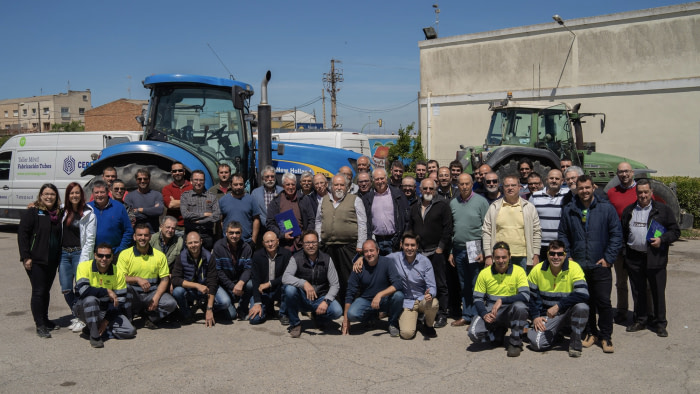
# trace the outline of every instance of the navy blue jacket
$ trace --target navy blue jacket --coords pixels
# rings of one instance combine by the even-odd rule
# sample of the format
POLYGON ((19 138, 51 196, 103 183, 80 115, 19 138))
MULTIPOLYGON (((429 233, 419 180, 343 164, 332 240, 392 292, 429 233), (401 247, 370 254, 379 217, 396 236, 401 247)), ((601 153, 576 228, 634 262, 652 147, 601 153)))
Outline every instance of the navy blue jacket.
POLYGON ((577 262, 585 271, 599 267, 595 264, 603 257, 608 264, 612 265, 622 247, 622 232, 619 218, 613 205, 595 196, 587 212, 585 223, 583 219, 583 206, 577 196, 563 208, 557 238, 565 244, 568 257, 577 262))
POLYGON ((209 290, 209 294, 216 294, 218 287, 218 274, 216 268, 216 261, 211 258, 211 253, 202 247, 201 253, 202 265, 197 267, 197 262, 193 260, 187 248, 184 248, 174 262, 173 270, 171 274, 173 287, 182 287, 183 281, 188 281, 206 285, 209 290))

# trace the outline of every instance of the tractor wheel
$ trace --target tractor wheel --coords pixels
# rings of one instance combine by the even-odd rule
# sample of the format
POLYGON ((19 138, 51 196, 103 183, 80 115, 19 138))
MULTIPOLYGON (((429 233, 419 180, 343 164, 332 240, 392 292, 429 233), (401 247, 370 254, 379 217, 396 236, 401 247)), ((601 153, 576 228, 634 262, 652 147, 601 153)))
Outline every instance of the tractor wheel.
MULTIPOLYGON (((660 181, 653 179, 648 179, 651 185, 653 192, 653 199, 667 205, 672 211, 678 223, 681 224, 681 211, 676 194, 673 190, 660 181)), ((618 178, 615 175, 607 184, 604 189, 606 193, 610 189, 619 185, 620 183, 618 178)))
MULTIPOLYGON (((498 166, 493 170, 498 173, 500 181, 502 181, 503 177, 507 175, 516 175, 520 177, 518 169, 518 161, 512 158, 510 161, 504 164, 498 166)), ((541 176, 543 184, 547 185, 546 184, 548 173, 552 167, 543 165, 539 160, 533 160, 533 171, 541 176)))
MULTIPOLYGON (((137 163, 133 163, 122 166, 115 166, 117 173, 117 178, 125 182, 127 190, 130 192, 137 189, 136 177, 136 173, 139 169, 144 168, 148 169, 151 173, 151 178, 150 187, 152 190, 161 191, 163 187, 172 182, 172 180, 170 172, 163 170, 153 165, 142 165, 137 163)), ((101 180, 102 178, 100 174, 89 181, 84 188, 86 197, 92 195, 92 185, 95 180, 101 180)))

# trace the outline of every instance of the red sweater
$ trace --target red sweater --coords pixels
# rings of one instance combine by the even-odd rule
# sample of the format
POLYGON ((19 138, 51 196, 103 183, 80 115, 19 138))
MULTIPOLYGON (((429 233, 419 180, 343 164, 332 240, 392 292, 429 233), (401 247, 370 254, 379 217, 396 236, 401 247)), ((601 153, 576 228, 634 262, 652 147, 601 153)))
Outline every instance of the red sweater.
POLYGON ((611 204, 615 207, 619 218, 621 218, 623 210, 637 200, 636 189, 636 184, 632 188, 626 189, 620 185, 608 190, 607 194, 611 204))

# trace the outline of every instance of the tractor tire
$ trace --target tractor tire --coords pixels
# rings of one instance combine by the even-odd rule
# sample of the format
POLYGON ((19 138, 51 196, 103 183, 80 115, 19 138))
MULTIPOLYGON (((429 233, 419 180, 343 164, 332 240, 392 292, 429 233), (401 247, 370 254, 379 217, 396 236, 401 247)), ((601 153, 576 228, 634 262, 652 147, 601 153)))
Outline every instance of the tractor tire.
MULTIPOLYGON (((498 174, 499 178, 502 182, 504 176, 509 175, 515 175, 520 177, 518 169, 518 161, 512 158, 510 161, 501 165, 496 166, 493 170, 498 174)), ((551 167, 541 164, 539 160, 533 160, 533 171, 541 176, 543 184, 546 185, 546 181, 551 167)))
MULTIPOLYGON (((134 163, 122 166, 115 166, 117 173, 117 178, 125 182, 127 190, 130 192, 137 189, 136 177, 136 173, 139 169, 144 168, 148 169, 151 173, 151 178, 150 187, 152 190, 161 191, 163 187, 172 182, 172 178, 170 172, 161 169, 153 165, 142 165, 137 163, 134 163)), ((92 195, 92 185, 95 180, 101 180, 102 178, 100 174, 89 181, 84 188, 86 197, 92 195)))
MULTIPOLYGON (((674 191, 663 183, 654 179, 649 179, 653 192, 653 199, 667 205, 672 211, 678 223, 681 224, 681 209, 676 195, 674 191)), ((615 175, 607 184, 604 189, 606 193, 610 189, 619 185, 620 183, 618 178, 615 175)))

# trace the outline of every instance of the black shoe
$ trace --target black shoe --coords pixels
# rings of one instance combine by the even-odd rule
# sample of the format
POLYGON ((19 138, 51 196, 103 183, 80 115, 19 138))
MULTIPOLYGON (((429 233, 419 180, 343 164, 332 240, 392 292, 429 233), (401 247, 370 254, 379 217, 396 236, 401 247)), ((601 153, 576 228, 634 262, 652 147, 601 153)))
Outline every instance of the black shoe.
POLYGON ((433 327, 436 328, 441 328, 446 326, 447 324, 447 318, 443 315, 439 315, 435 322, 434 323, 433 327))
POLYGON ((642 323, 638 322, 634 322, 634 323, 627 327, 626 330, 628 332, 635 332, 640 331, 645 329, 645 325, 642 323))
POLYGON ((49 330, 57 330, 61 327, 57 325, 57 324, 52 321, 48 320, 45 325, 45 327, 49 330))
POLYGON ((50 333, 48 328, 45 326, 40 326, 36 327, 36 332, 39 337, 44 338, 50 338, 52 337, 50 333))
POLYGON ((507 357, 516 357, 520 356, 522 350, 520 346, 509 345, 507 351, 507 357))
POLYGON ((618 310, 614 317, 614 323, 622 325, 627 322, 627 318, 628 312, 627 310, 618 310))
POLYGON ((101 338, 96 338, 98 339, 92 338, 90 338, 90 343, 93 348, 103 348, 104 346, 104 344, 101 338))
POLYGON ((288 317, 284 315, 280 315, 279 320, 281 325, 286 326, 288 326, 290 323, 290 321, 288 317))
POLYGON ((437 333, 434 327, 424 327, 423 332, 424 336, 428 338, 435 338, 437 337, 437 333))
POLYGON ((656 331, 657 335, 657 336, 662 337, 668 337, 668 333, 665 327, 658 327, 656 331))
POLYGON ((150 320, 151 319, 146 318, 145 320, 144 327, 151 330, 154 330, 160 328, 155 323, 150 320))

